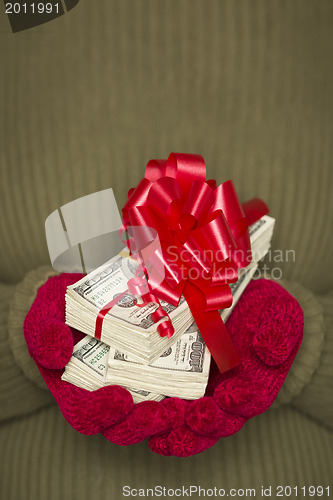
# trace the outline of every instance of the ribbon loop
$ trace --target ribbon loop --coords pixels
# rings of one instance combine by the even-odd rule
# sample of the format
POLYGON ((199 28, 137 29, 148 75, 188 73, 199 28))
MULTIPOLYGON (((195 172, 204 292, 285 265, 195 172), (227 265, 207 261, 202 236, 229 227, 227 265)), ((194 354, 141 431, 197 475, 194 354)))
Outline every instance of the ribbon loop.
POLYGON ((186 197, 194 180, 199 180, 206 181, 206 168, 203 157, 199 155, 176 153, 171 153, 168 158, 166 165, 166 176, 175 178, 181 187, 183 192, 186 197))
POLYGON ((166 160, 155 160, 153 159, 148 162, 146 166, 145 174, 145 178, 150 180, 150 181, 154 182, 160 178, 165 176, 166 160))
MULTIPOLYGON (((197 224, 203 223, 207 216, 209 212, 214 201, 214 195, 213 191, 207 183, 201 180, 197 180, 192 183, 184 209, 184 214, 190 214, 195 220, 197 224)), ((194 227, 190 228, 194 230, 194 227)))
POLYGON ((169 225, 173 226, 175 222, 179 217, 181 209, 182 192, 179 185, 174 178, 167 177, 160 178, 152 185, 147 198, 150 207, 154 207, 154 212, 159 218, 166 219, 169 225))

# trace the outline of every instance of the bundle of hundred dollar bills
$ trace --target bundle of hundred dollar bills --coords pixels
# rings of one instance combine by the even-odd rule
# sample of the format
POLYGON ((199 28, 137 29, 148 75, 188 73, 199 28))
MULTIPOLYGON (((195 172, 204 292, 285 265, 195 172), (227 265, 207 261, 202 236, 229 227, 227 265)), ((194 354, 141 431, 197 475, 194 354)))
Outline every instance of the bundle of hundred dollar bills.
MULTIPOLYGON (((118 295, 126 291, 128 280, 134 277, 137 265, 126 252, 122 252, 66 289, 66 324, 88 335, 74 346, 73 356, 66 367, 62 379, 73 384, 91 391, 107 385, 115 384, 123 386, 131 392, 134 403, 149 400, 159 401, 165 397, 180 397, 186 399, 197 399, 204 395, 208 380, 211 356, 197 327, 185 299, 182 297, 177 307, 161 301, 162 307, 168 314, 173 324, 174 334, 169 338, 160 336, 151 315, 158 306, 152 303, 139 308, 130 293, 126 292, 105 316, 100 340, 94 338, 96 319, 98 312, 118 295)), ((231 307, 220 311, 223 321, 227 319, 256 270, 259 262, 269 250, 275 221, 272 217, 265 215, 250 227, 250 235, 253 259, 249 266, 239 270, 239 280, 232 284, 233 302, 231 307)))

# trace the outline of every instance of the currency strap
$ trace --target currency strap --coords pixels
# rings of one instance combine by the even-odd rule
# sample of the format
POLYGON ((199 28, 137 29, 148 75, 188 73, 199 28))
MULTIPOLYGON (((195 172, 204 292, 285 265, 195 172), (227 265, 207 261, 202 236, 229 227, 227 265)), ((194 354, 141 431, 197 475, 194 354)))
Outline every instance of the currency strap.
MULTIPOLYGON (((135 188, 130 189, 127 202, 122 209, 123 219, 121 235, 125 240, 132 256, 137 259, 146 276, 147 284, 146 292, 148 297, 160 299, 177 306, 183 294, 205 342, 220 371, 225 372, 241 362, 218 310, 230 307, 233 299, 230 284, 238 281, 238 269, 248 266, 252 259, 249 226, 269 212, 267 205, 261 199, 253 199, 241 205, 232 180, 227 181, 217 186, 216 180, 206 180, 206 166, 203 158, 199 155, 171 153, 167 160, 152 160, 147 163, 144 177, 135 188)), ((163 318, 163 313, 160 309, 160 316, 157 320, 163 318)))
POLYGON ((156 323, 160 322, 157 329, 161 337, 168 336, 169 339, 174 333, 174 329, 171 321, 167 313, 163 309, 157 296, 151 291, 145 274, 141 265, 139 265, 135 274, 135 277, 130 279, 127 283, 128 289, 115 297, 101 308, 98 312, 96 319, 94 337, 101 341, 103 322, 106 315, 128 292, 135 298, 141 298, 142 303, 136 303, 136 306, 140 307, 144 307, 148 304, 153 303, 159 307, 151 314, 152 320, 156 323))

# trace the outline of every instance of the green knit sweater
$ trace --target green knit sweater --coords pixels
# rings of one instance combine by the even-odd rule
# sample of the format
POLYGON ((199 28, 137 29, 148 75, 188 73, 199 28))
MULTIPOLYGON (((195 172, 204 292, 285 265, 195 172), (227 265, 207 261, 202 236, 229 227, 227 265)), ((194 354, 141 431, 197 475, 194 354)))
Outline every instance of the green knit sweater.
MULTIPOLYGON (((332 445, 333 411, 333 277, 331 265, 333 208, 332 129, 333 92, 332 49, 333 4, 328 0, 315 1, 243 0, 102 0, 90 2, 82 0, 72 11, 58 19, 34 29, 13 34, 4 15, 0 15, 1 58, 0 185, 0 379, 0 437, 8 470, 3 468, 3 498, 59 498, 73 490, 82 499, 92 493, 105 494, 105 467, 100 457, 117 456, 118 449, 100 437, 86 438, 68 430, 27 351, 21 325, 40 285, 52 274, 43 225, 48 214, 69 201, 112 186, 120 208, 125 201, 127 190, 138 183, 150 158, 166 158, 171 151, 198 153, 205 158, 209 177, 221 182, 232 178, 242 201, 255 196, 264 198, 277 222, 272 248, 280 250, 285 260, 286 250, 293 250, 288 262, 267 262, 271 274, 276 266, 282 269, 282 284, 299 300, 305 315, 304 342, 274 406, 280 406, 248 424, 247 430, 228 440, 225 450, 219 456, 220 444, 208 453, 210 470, 201 457, 190 459, 196 474, 212 478, 219 471, 214 459, 220 457, 228 471, 226 485, 237 481, 237 463, 245 488, 255 463, 260 471, 255 482, 279 478, 276 467, 283 472, 283 481, 321 480, 329 476, 326 462, 333 459, 328 443, 332 445), (40 466, 48 478, 52 446, 58 477, 63 477, 62 486, 35 485, 40 466), (90 466, 99 484, 96 491, 87 479, 79 486, 81 476, 90 475, 90 466), (24 466, 22 484, 15 481, 15 466, 21 459, 24 466), (265 461, 271 445, 280 449, 270 465, 265 461), (313 453, 304 460, 304 469, 300 466, 301 456, 313 453), (30 477, 30 451, 34 466, 30 477), (52 432, 57 434, 58 442, 52 441, 52 432), (100 458, 91 464, 90 455, 100 458), (81 459, 74 453, 77 446, 81 459)), ((134 451, 120 451, 120 465, 128 462, 137 482, 143 473, 140 456, 144 456, 160 482, 168 463, 177 478, 178 461, 163 462, 149 456, 140 444, 134 451)), ((183 466, 187 482, 192 468, 183 466)), ((112 494, 121 497, 115 486, 112 494)), ((117 458, 109 466, 117 468, 117 458)))

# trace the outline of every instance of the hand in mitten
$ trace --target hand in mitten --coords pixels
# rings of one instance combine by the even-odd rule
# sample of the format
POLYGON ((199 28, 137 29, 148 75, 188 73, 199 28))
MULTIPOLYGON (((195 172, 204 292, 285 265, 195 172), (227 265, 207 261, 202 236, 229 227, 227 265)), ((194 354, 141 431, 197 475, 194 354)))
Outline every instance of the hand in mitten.
MULTIPOLYGON (((177 402, 178 408, 173 429, 150 439, 150 446, 155 452, 167 455, 187 456, 200 452, 213 445, 219 438, 231 435, 238 431, 248 419, 267 410, 273 402, 283 383, 301 343, 303 334, 303 312, 297 301, 277 283, 269 280, 259 280, 250 282, 226 324, 233 342, 242 360, 242 364, 221 375, 213 361, 205 398, 189 402, 177 402)), ((170 400, 166 400, 161 403, 169 411, 175 413, 176 404, 170 400)), ((119 429, 125 424, 118 424, 119 429)))
POLYGON ((79 274, 62 274, 51 278, 38 290, 36 298, 25 319, 24 326, 24 333, 30 355, 35 361, 45 381, 58 404, 66 420, 77 430, 85 434, 93 434, 99 432, 118 421, 131 410, 133 403, 130 393, 126 390, 118 386, 108 386, 93 392, 87 391, 61 380, 63 369, 71 358, 74 344, 82 338, 82 334, 68 327, 65 323, 65 295, 67 286, 76 282, 83 276, 79 274))

